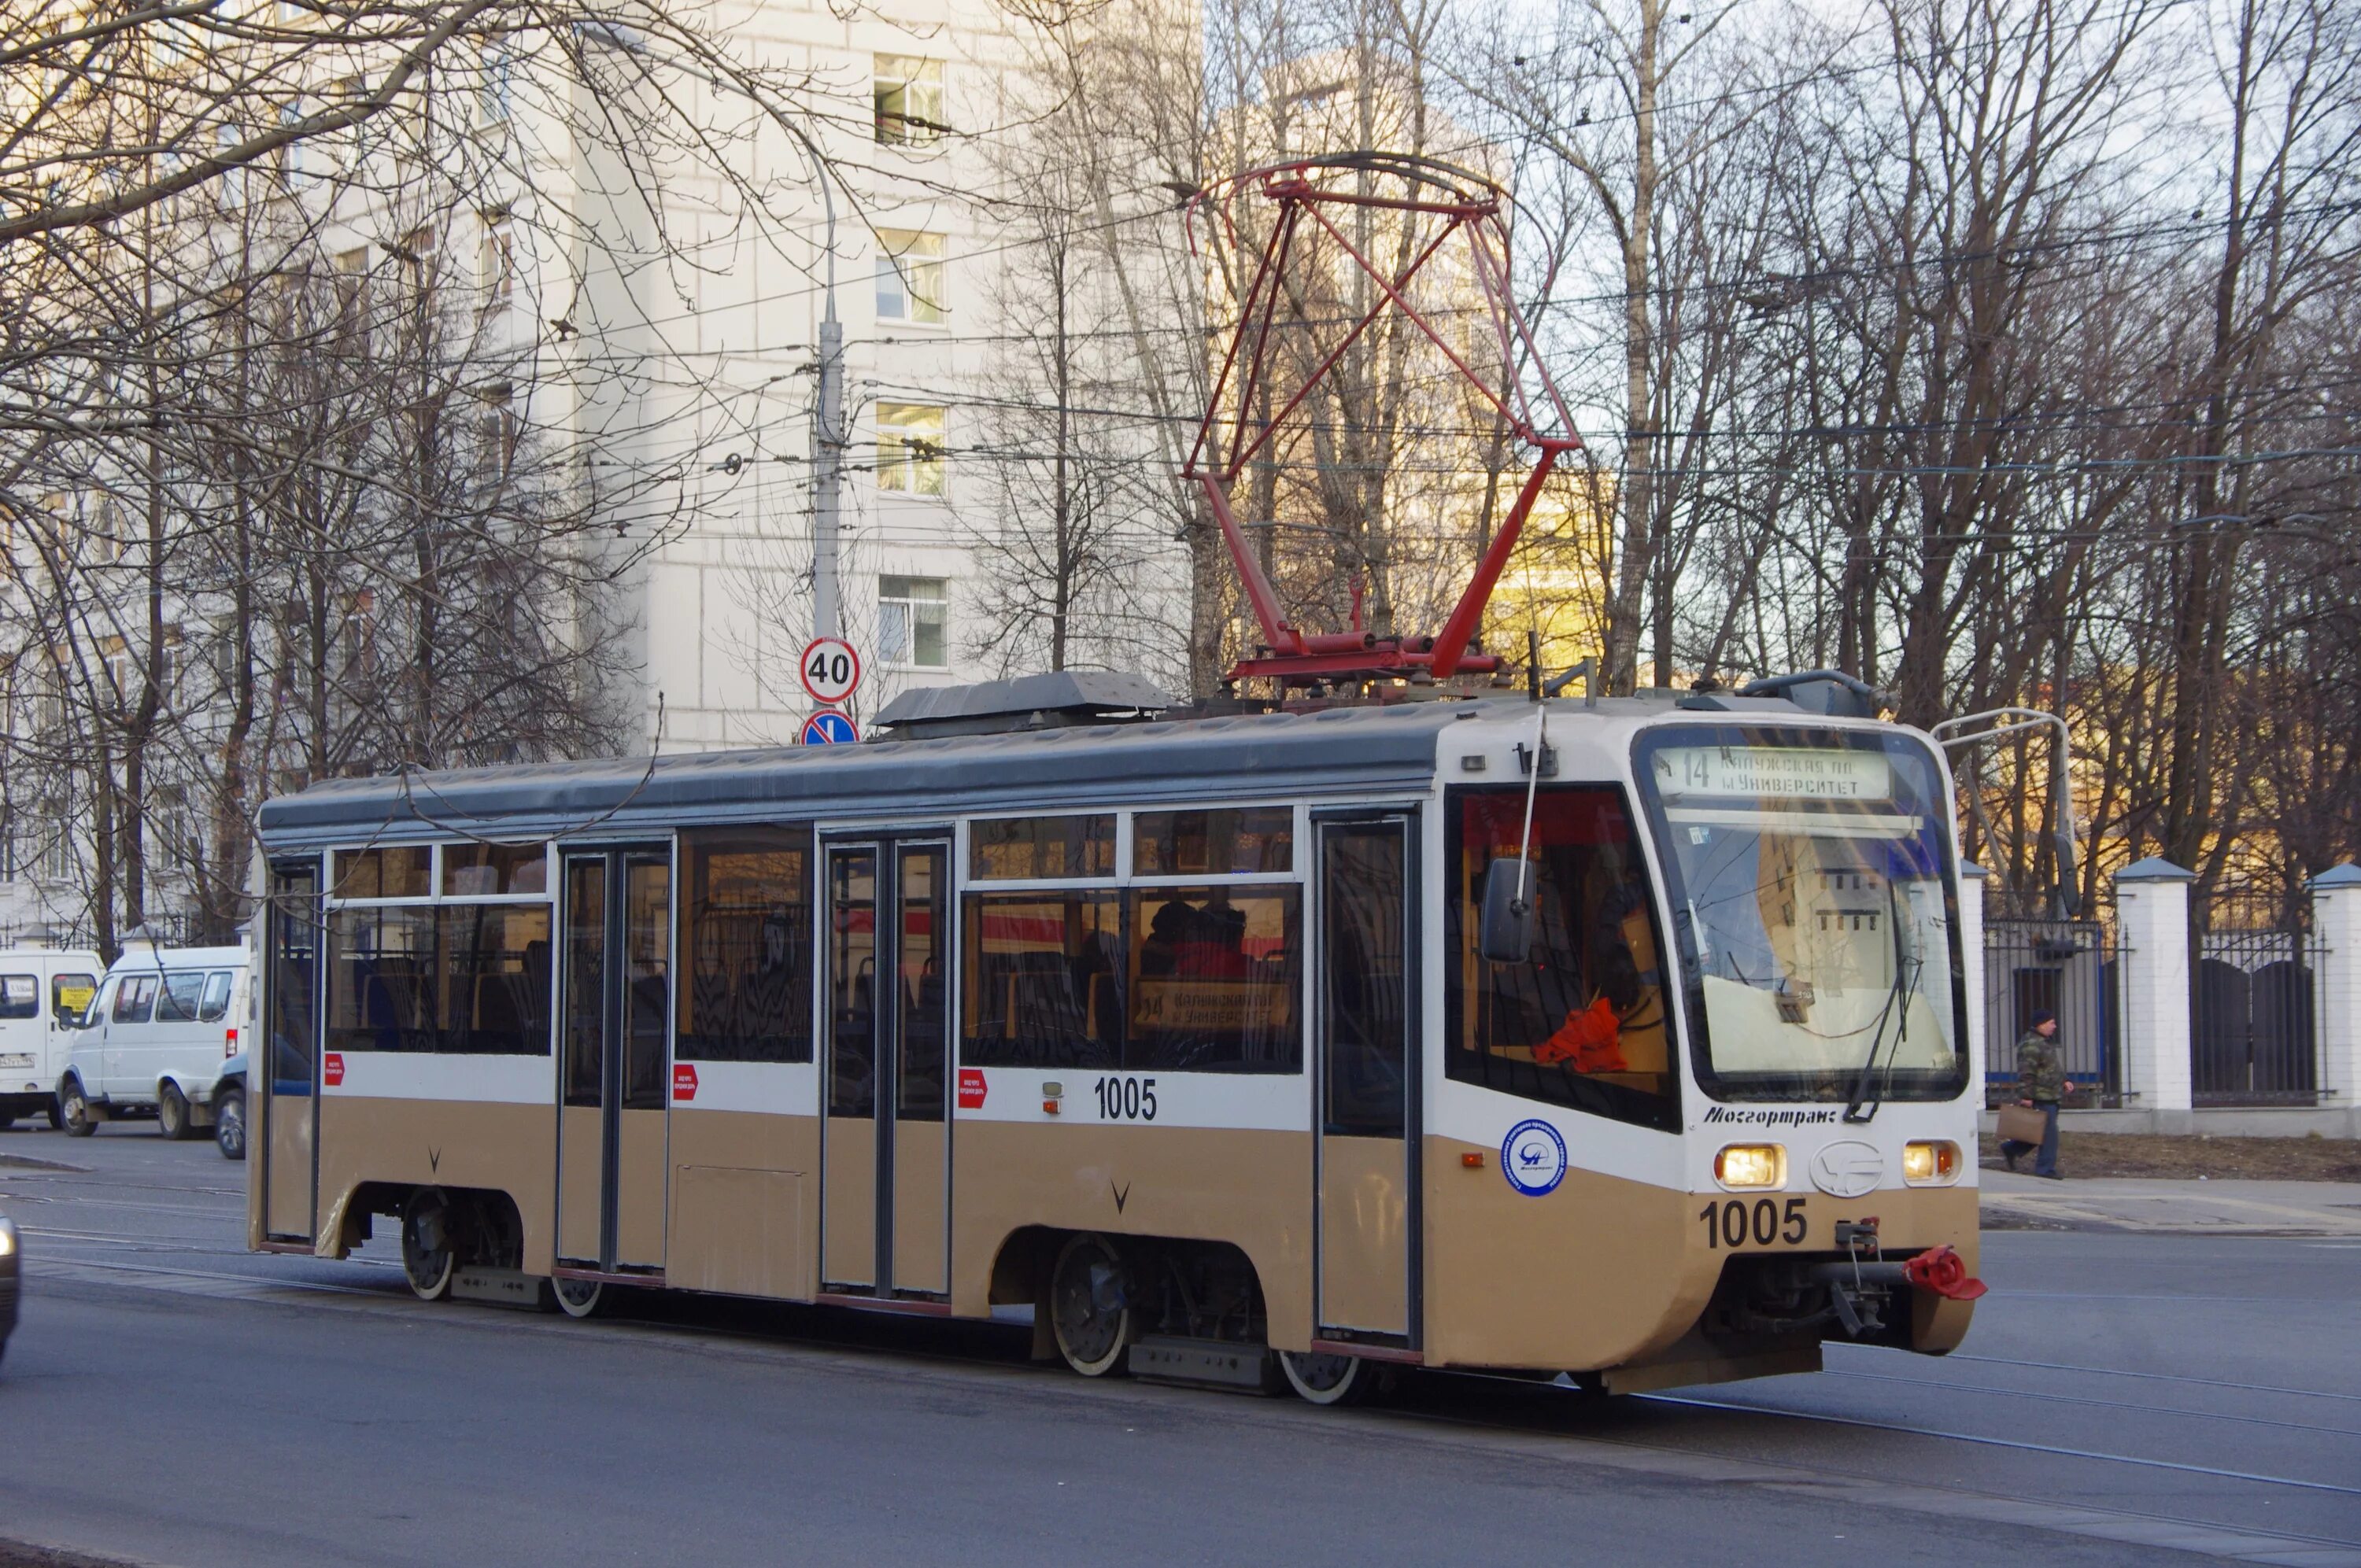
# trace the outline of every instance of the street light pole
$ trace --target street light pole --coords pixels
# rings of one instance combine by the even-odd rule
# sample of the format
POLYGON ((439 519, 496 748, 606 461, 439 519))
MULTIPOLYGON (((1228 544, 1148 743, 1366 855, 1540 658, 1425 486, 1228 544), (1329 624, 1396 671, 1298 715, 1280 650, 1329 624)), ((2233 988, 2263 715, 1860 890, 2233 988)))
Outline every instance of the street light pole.
POLYGON ((814 181, 823 199, 825 221, 825 298, 818 336, 818 386, 811 425, 813 626, 814 637, 842 636, 840 577, 841 464, 847 440, 843 391, 843 342, 836 307, 836 221, 829 172, 816 145, 798 127, 788 126, 811 163, 814 181))
MULTIPOLYGON (((840 505, 842 455, 846 444, 841 328, 836 312, 836 224, 829 172, 816 142, 800 127, 774 115, 773 121, 793 137, 806 155, 824 203, 826 303, 819 330, 818 386, 811 432, 813 585, 813 636, 838 637, 842 635, 839 565, 840 544, 840 505)), ((631 29, 610 24, 588 24, 580 29, 586 40, 600 43, 646 60, 653 59, 643 38, 631 29)), ((720 90, 743 92, 734 84, 675 61, 681 71, 720 90)))
POLYGON ((840 637, 842 633, 839 579, 840 502, 844 433, 842 333, 835 310, 832 214, 828 297, 819 333, 818 389, 811 426, 813 629, 816 637, 840 637))

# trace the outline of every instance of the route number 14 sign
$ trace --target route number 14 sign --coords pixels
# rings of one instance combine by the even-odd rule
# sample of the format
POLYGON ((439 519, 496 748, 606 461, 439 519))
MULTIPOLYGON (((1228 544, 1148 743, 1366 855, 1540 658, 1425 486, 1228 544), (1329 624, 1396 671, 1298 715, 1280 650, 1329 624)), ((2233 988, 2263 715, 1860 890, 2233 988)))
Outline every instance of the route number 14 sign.
POLYGON ((809 694, 820 703, 832 706, 844 703, 858 687, 862 676, 859 657, 851 645, 839 638, 816 638, 804 648, 800 663, 801 681, 809 694))

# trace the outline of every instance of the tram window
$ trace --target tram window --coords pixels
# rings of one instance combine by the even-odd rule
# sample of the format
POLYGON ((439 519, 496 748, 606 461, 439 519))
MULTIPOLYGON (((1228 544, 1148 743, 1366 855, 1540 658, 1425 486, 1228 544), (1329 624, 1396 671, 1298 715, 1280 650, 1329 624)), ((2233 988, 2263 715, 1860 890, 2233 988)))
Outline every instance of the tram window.
POLYGON ((1138 813, 1134 818, 1135 873, 1141 875, 1213 875, 1284 873, 1291 869, 1293 810, 1286 806, 1138 813))
POLYGON ((667 1102, 666 1054, 670 1006, 671 929, 670 865, 666 857, 627 855, 624 865, 624 982, 627 992, 626 1036, 621 1106, 625 1109, 664 1110, 667 1102))
POLYGON ((831 850, 829 868, 832 917, 829 951, 831 1035, 829 1113, 833 1115, 860 1118, 875 1114, 877 855, 873 850, 831 850))
POLYGON ((423 847, 336 851, 335 858, 335 875, 330 891, 332 896, 342 899, 426 897, 432 893, 430 879, 431 850, 423 847))
POLYGON ((1455 1031, 1446 1058, 1451 1078, 1620 1120, 1668 1129, 1677 1123, 1659 931, 1632 818, 1620 789, 1553 786, 1538 795, 1532 829, 1535 940, 1526 962, 1496 964, 1482 958, 1475 941, 1486 870, 1495 857, 1515 857, 1523 838, 1524 791, 1455 791, 1450 852, 1457 888, 1446 909, 1446 948, 1455 956, 1447 982, 1455 1031))
POLYGON ((1115 817, 1111 814, 981 820, 971 823, 971 876, 977 880, 1111 878, 1115 871, 1115 817))
POLYGON ((446 897, 473 897, 542 894, 547 892, 547 858, 544 846, 538 844, 464 843, 445 845, 443 855, 443 892, 446 897))
POLYGON ((604 1102, 604 1054, 606 1044, 607 874, 604 856, 572 857, 566 863, 565 884, 565 1044, 559 1068, 564 1102, 568 1106, 599 1108, 604 1102))
POLYGON ((1118 894, 1073 892, 1058 894, 967 895, 964 905, 961 1061, 971 1066, 1113 1069, 1123 1066, 1124 959, 1118 894))
POLYGON ((267 925, 269 943, 267 1034, 270 1044, 269 1079, 273 1096, 309 1097, 313 1092, 313 1065, 316 1038, 316 953, 320 927, 318 865, 315 861, 282 863, 272 867, 272 899, 267 925))
POLYGON ((1301 1039, 1298 1004, 1301 929, 1300 889, 1290 887, 1224 886, 1138 889, 1129 892, 1129 1016, 1124 1062, 1126 1069, 1290 1073, 1301 1069, 1301 1039))
POLYGON ((680 991, 676 1057, 686 1059, 802 1063, 813 1060, 810 832, 798 829, 684 833, 680 848, 686 895, 682 913, 683 960, 689 968, 680 991))
POLYGON ((436 1048, 434 911, 428 905, 336 909, 329 919, 330 946, 327 1049, 336 1051, 431 1051, 436 1048))
POLYGON ((443 906, 437 913, 441 1031, 436 1048, 446 1052, 478 1054, 548 1055, 552 973, 550 910, 544 905, 460 905, 443 906))

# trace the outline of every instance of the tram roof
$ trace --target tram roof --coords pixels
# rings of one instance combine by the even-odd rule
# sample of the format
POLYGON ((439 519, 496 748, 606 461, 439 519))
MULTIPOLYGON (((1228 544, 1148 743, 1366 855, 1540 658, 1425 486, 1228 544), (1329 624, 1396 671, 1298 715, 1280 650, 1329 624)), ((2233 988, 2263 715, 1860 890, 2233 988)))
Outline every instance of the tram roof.
MULTIPOLYGON (((1345 789, 1422 787, 1433 778, 1437 732, 1459 718, 1512 716, 1527 700, 1505 697, 1090 726, 847 746, 770 748, 448 771, 323 782, 262 806, 261 835, 272 850, 427 839, 462 834, 512 838, 668 828, 681 824, 840 817, 946 815, 1005 806, 1065 808, 1345 789)), ((1610 699, 1587 711, 1593 717, 1640 717, 1666 706, 1643 699, 1610 699)), ((1553 714, 1586 711, 1572 704, 1552 704, 1553 714)))

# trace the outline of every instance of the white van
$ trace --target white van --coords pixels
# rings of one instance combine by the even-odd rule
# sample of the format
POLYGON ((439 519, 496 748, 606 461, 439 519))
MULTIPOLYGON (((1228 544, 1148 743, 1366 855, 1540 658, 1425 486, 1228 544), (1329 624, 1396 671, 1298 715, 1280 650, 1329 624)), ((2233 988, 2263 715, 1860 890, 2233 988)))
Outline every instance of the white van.
POLYGON ((70 1048, 81 1039, 74 1027, 92 1003, 104 967, 93 950, 42 948, 0 948, 0 1127, 9 1126, 16 1118, 46 1114, 54 1128, 63 1124, 55 1091, 70 1048))
POLYGON ((61 1119, 70 1136, 88 1135, 100 1119, 153 1113, 167 1138, 187 1138, 212 1124, 212 1092, 224 1059, 236 1053, 252 1005, 251 956, 245 946, 166 949, 136 942, 109 970, 82 1028, 72 1032, 71 1050, 57 1090, 61 1119))

